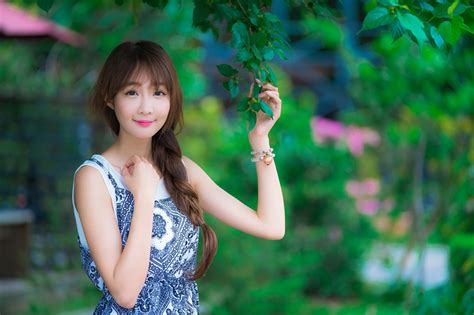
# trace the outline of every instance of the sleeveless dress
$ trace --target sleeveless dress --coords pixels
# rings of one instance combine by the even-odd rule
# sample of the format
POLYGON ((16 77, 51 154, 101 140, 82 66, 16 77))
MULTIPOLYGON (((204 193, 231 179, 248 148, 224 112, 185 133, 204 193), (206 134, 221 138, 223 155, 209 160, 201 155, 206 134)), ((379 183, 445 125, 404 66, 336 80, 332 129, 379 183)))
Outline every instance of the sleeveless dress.
MULTIPOLYGON (((136 305, 131 309, 121 307, 113 298, 100 275, 92 258, 84 233, 78 212, 74 202, 74 186, 72 192, 72 201, 78 234, 78 240, 83 268, 86 273, 95 286, 102 292, 103 296, 96 307, 94 314, 171 314, 199 314, 198 288, 196 282, 185 277, 195 268, 199 236, 199 227, 195 227, 187 217, 179 211, 166 189, 162 178, 157 189, 154 205, 152 236, 152 242, 149 268, 144 285, 138 297, 136 305)), ((77 169, 74 176, 80 168, 86 165, 93 167, 100 172, 111 196, 113 206, 121 236, 123 249, 127 240, 134 208, 133 194, 128 190, 123 178, 102 155, 94 154, 91 158, 83 162, 77 169)))

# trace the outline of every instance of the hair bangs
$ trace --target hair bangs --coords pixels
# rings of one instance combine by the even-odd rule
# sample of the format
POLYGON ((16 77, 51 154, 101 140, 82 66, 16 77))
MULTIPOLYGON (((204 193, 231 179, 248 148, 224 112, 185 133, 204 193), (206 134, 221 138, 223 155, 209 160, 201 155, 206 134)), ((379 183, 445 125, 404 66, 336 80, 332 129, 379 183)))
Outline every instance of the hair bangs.
POLYGON ((150 80, 152 85, 157 88, 163 85, 169 93, 171 91, 173 79, 167 68, 165 63, 161 59, 156 56, 152 56, 157 58, 150 58, 138 59, 135 64, 133 70, 129 72, 125 79, 123 83, 122 88, 127 85, 131 82, 141 82, 144 75, 150 80))

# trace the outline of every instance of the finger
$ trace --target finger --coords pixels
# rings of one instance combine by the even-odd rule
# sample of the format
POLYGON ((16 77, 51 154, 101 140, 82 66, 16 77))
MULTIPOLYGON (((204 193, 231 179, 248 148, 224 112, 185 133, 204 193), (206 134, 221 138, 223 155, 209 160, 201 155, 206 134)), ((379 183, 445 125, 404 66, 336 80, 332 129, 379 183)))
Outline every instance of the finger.
POLYGON ((130 176, 131 173, 128 166, 126 164, 121 170, 122 175, 123 177, 127 177, 130 176))
POLYGON ((267 100, 272 100, 276 102, 277 103, 281 103, 281 101, 279 97, 279 93, 276 91, 265 91, 259 94, 260 99, 261 98, 266 97, 267 100))
POLYGON ((265 83, 262 87, 263 90, 265 90, 278 91, 278 88, 269 83, 265 83))
POLYGON ((263 82, 256 78, 255 79, 256 83, 257 81, 258 86, 263 88, 264 89, 274 90, 278 90, 278 88, 274 86, 270 83, 266 82, 263 82))
POLYGON ((130 163, 136 163, 140 161, 140 157, 137 155, 135 154, 131 156, 127 162, 127 164, 130 163))
POLYGON ((134 155, 130 157, 128 161, 124 164, 123 168, 127 170, 130 175, 133 174, 133 169, 136 164, 140 162, 140 160, 138 156, 136 155, 134 155))

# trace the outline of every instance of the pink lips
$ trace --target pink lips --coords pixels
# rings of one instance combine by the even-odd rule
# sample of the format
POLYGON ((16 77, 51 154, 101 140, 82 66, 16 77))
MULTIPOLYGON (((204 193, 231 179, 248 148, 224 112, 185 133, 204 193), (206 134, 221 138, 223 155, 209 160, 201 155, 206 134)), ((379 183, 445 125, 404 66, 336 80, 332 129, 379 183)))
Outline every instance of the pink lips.
POLYGON ((154 121, 144 120, 135 120, 135 122, 142 126, 146 127, 147 126, 151 125, 153 122, 154 121))

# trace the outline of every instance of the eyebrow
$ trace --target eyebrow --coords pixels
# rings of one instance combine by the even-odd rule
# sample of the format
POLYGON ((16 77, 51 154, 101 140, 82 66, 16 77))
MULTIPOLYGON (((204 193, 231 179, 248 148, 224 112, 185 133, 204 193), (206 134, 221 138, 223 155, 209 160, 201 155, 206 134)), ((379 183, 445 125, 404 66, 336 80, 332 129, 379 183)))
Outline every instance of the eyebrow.
MULTIPOLYGON (((139 82, 131 81, 132 82, 128 82, 125 86, 126 87, 135 85, 137 86, 141 86, 143 85, 139 82)), ((158 83, 158 84, 154 86, 157 88, 162 87, 166 89, 166 87, 164 83, 158 83)))

